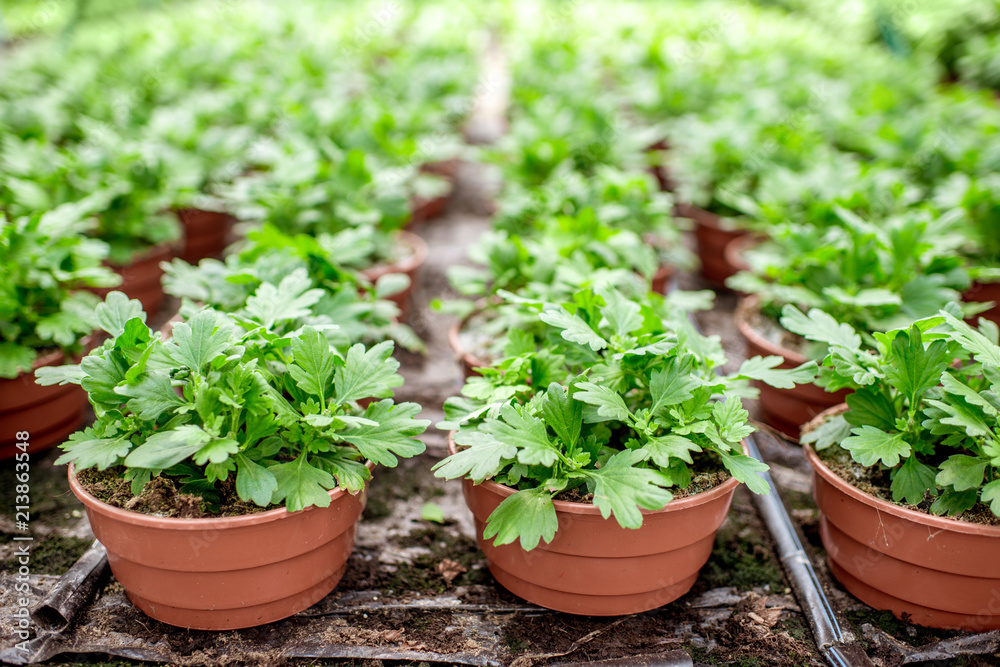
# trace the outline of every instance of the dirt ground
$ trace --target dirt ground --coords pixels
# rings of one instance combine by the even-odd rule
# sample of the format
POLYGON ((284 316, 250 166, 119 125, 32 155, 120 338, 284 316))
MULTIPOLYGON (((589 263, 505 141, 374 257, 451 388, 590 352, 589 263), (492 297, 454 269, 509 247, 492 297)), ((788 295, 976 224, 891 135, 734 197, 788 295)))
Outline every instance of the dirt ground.
MULTIPOLYGON (((151 660, 183 665, 379 664, 566 665, 595 662, 606 664, 825 665, 776 555, 773 543, 744 488, 738 490, 728 519, 718 534, 713 554, 692 592, 656 611, 620 618, 590 618, 550 612, 519 600, 495 583, 476 544, 471 516, 464 504, 459 483, 437 480, 428 469, 446 453, 445 434, 431 427, 424 437, 428 452, 392 470, 377 470, 345 577, 333 593, 309 609, 285 621, 254 629, 217 633, 177 629, 149 619, 132 607, 119 584, 110 577, 68 630, 35 645, 44 664, 132 665, 151 660), (445 520, 440 523, 420 519, 426 502, 440 506, 445 520)), ((467 164, 461 176, 463 183, 445 215, 414 230, 429 242, 430 254, 419 281, 412 324, 429 346, 426 357, 400 353, 406 384, 396 393, 399 399, 422 403, 425 417, 438 422, 443 400, 460 389, 463 375, 444 336, 451 319, 428 308, 431 299, 452 297, 444 275, 448 266, 465 261, 466 249, 488 225, 480 171, 467 164)), ((919 629, 867 608, 843 591, 826 573, 806 462, 799 448, 764 434, 758 439, 786 505, 801 533, 832 603, 876 666, 902 665, 912 648, 961 634, 919 629)), ((42 597, 92 540, 82 508, 68 490, 64 468, 52 464, 58 453, 52 451, 32 467, 33 596, 42 597)), ((12 510, 0 512, 0 660, 22 662, 26 658, 13 649, 14 571, 12 510)), ((734 366, 744 357, 732 320, 736 297, 720 292, 716 310, 697 316, 704 331, 720 335, 734 366)), ((13 467, 5 463, 0 471, 0 501, 4 508, 13 508, 13 467)), ((939 664, 998 665, 996 655, 962 657, 939 664)), ((696 275, 682 275, 678 284, 687 290, 706 287, 696 275)))

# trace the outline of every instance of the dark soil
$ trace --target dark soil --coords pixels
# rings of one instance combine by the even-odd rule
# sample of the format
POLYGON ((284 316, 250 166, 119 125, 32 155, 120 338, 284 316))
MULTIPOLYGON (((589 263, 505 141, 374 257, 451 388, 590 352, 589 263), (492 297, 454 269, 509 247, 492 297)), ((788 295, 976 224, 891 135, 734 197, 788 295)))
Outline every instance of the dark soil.
POLYGON ((123 469, 115 467, 102 471, 91 469, 79 471, 77 477, 83 487, 95 498, 111 506, 152 516, 179 518, 197 518, 239 516, 262 512, 279 507, 278 505, 262 508, 239 499, 235 490, 235 480, 233 476, 217 484, 218 498, 208 498, 179 491, 179 482, 167 477, 156 477, 146 484, 139 495, 133 495, 130 482, 122 478, 123 469))
MULTIPOLYGON (((865 467, 853 460, 848 451, 836 446, 832 446, 818 453, 820 457, 830 470, 847 483, 868 494, 895 505, 929 515, 933 515, 930 509, 935 499, 928 494, 918 506, 903 502, 897 502, 892 499, 889 469, 881 470, 874 466, 865 467)), ((948 517, 956 520, 983 525, 1000 526, 1000 518, 981 502, 971 509, 958 515, 948 517)))
MULTIPOLYGON (((30 566, 33 574, 62 575, 79 559, 92 543, 91 539, 61 536, 56 534, 52 534, 40 540, 36 539, 30 543, 30 566)), ((20 564, 16 555, 0 563, 0 572, 16 572, 20 564)))

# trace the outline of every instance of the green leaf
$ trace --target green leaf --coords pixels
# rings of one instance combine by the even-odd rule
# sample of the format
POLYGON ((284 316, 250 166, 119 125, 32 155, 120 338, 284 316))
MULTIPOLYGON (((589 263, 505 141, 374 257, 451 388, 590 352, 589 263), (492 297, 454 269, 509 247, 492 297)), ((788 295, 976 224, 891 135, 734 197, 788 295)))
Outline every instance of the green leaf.
POLYGON ((751 492, 758 494, 769 494, 770 488, 766 481, 758 474, 769 470, 768 465, 755 458, 742 454, 731 454, 723 452, 718 452, 725 467, 738 481, 744 483, 751 492))
POLYGON ((1000 516, 1000 478, 987 484, 982 488, 981 497, 981 502, 989 504, 991 510, 995 515, 1000 516))
MULTIPOLYGON (((21 372, 30 372, 32 368, 37 355, 35 349, 9 341, 2 341, 0 345, 0 378, 12 379, 17 378, 21 372)), ((64 384, 70 381, 65 374, 58 374, 59 380, 49 379, 57 377, 49 367, 42 367, 37 371, 45 371, 36 377, 45 378, 45 382, 39 382, 39 384, 49 385, 57 383, 64 384)))
POLYGON ((644 460, 651 459, 654 463, 662 468, 668 467, 674 459, 680 459, 689 464, 694 464, 690 452, 701 452, 703 448, 688 438, 673 434, 651 438, 640 449, 634 450, 644 454, 644 460))
POLYGON ((552 466, 558 461, 558 450, 548 437, 545 423, 540 419, 530 414, 526 407, 504 404, 499 411, 503 421, 494 419, 485 421, 480 428, 498 440, 518 448, 517 459, 521 464, 552 466))
POLYGON ((806 339, 843 347, 853 350, 861 349, 862 339, 850 325, 841 323, 820 309, 811 309, 807 316, 790 304, 783 306, 780 324, 787 330, 802 336, 806 339))
POLYGON ((170 430, 156 432, 149 436, 146 441, 131 452, 125 459, 125 465, 132 467, 154 469, 167 469, 191 456, 211 440, 212 436, 199 426, 191 424, 185 424, 170 430))
POLYGON ((502 442, 491 435, 477 431, 460 431, 454 437, 456 443, 468 448, 458 451, 434 465, 432 469, 437 477, 447 479, 454 479, 467 477, 478 483, 495 476, 507 462, 515 459, 518 450, 515 446, 502 442))
POLYGON ((951 337, 956 341, 967 351, 974 355, 975 359, 981 363, 995 367, 1000 366, 1000 348, 982 334, 949 313, 942 311, 944 317, 953 330, 951 337))
POLYGON ((632 332, 642 326, 641 307, 638 303, 628 299, 616 290, 601 291, 601 295, 607 305, 601 311, 604 318, 616 335, 626 337, 632 332))
POLYGON ((392 341, 383 341, 366 351, 364 346, 359 343, 352 346, 347 353, 344 366, 335 368, 335 398, 337 405, 365 398, 386 398, 392 395, 392 388, 403 385, 403 378, 397 372, 400 363, 392 357, 393 345, 392 341))
POLYGON ((946 490, 937 498, 930 508, 931 512, 938 515, 958 515, 974 507, 978 499, 978 490, 968 490, 959 492, 952 490, 946 490))
POLYGON ((904 434, 900 433, 891 434, 870 425, 865 425, 859 428, 853 428, 851 432, 853 435, 842 442, 842 446, 850 451, 853 459, 864 466, 871 466, 880 461, 886 466, 891 468, 897 465, 901 457, 905 458, 910 456, 911 448, 904 438, 904 434))
POLYGON ((305 268, 298 268, 282 279, 277 286, 265 281, 246 302, 246 313, 269 329, 273 328, 276 322, 297 320, 311 315, 311 309, 325 294, 323 289, 313 288, 313 284, 305 268))
POLYGON ((910 456, 899 468, 894 471, 891 485, 892 499, 897 502, 905 499, 908 504, 916 505, 922 502, 926 492, 936 493, 935 477, 937 473, 935 469, 918 461, 915 456, 910 456))
POLYGON ((991 401, 989 392, 978 393, 958 379, 948 373, 944 373, 941 378, 941 383, 945 391, 949 394, 963 398, 969 403, 979 408, 987 415, 992 416, 995 422, 1000 414, 997 407, 991 401))
POLYGON ((582 427, 583 405, 578 400, 574 400, 569 397, 569 392, 557 383, 550 383, 539 404, 539 411, 548 426, 552 428, 556 435, 566 447, 573 447, 578 441, 582 427))
POLYGON ((558 528, 558 520, 550 493, 542 488, 537 488, 518 491, 502 501, 488 518, 483 537, 487 540, 494 538, 494 545, 499 546, 510 543, 519 538, 521 547, 525 550, 533 550, 543 538, 547 544, 551 542, 558 528))
POLYGON ((633 467, 644 458, 642 452, 626 450, 617 453, 608 459, 604 466, 595 471, 585 470, 578 471, 594 482, 593 502, 606 520, 612 513, 620 525, 625 528, 637 529, 642 525, 642 515, 639 509, 656 510, 662 509, 672 498, 672 494, 662 487, 670 483, 668 478, 656 471, 645 468, 633 467))
POLYGON ((759 380, 773 387, 784 389, 792 389, 797 384, 809 384, 815 379, 817 367, 815 362, 810 361, 792 369, 786 369, 776 368, 785 360, 779 356, 762 357, 756 356, 744 361, 736 375, 741 378, 759 380))
POLYGON ((228 350, 232 344, 232 327, 228 323, 217 327, 217 318, 215 312, 204 310, 198 312, 188 321, 175 324, 172 333, 173 345, 168 348, 171 358, 178 364, 200 372, 214 359, 228 350))
POLYGON ((138 318, 145 323, 146 317, 141 302, 134 299, 130 300, 124 293, 117 291, 112 291, 105 298, 104 302, 97 305, 95 309, 96 322, 99 327, 113 337, 117 337, 122 334, 128 321, 134 318, 138 318))
POLYGON ((715 402, 712 408, 713 417, 718 429, 719 435, 727 442, 733 444, 739 443, 746 437, 753 433, 756 429, 747 423, 749 418, 748 412, 742 407, 742 403, 739 397, 735 395, 728 395, 724 402, 715 402))
POLYGON ((63 464, 73 462, 78 470, 94 467, 104 470, 111 466, 119 464, 122 458, 127 456, 132 446, 127 437, 99 438, 95 437, 92 429, 87 429, 70 435, 68 441, 60 446, 66 452, 57 459, 56 464, 63 464))
POLYGON ((357 493, 365 488, 367 481, 371 479, 371 474, 366 465, 348 457, 347 452, 353 454, 353 450, 338 449, 328 452, 323 452, 313 455, 312 462, 315 466, 322 468, 331 474, 336 478, 338 487, 346 490, 351 493, 357 493))
POLYGON ((277 484, 275 494, 271 500, 279 503, 283 501, 288 512, 295 512, 311 506, 328 507, 331 501, 329 490, 336 487, 336 479, 329 473, 313 466, 308 461, 305 453, 293 461, 272 466, 268 470, 272 473, 277 484))
POLYGON ((333 376, 336 357, 331 349, 329 340, 312 327, 306 326, 300 335, 292 339, 293 362, 288 366, 288 371, 300 389, 325 401, 333 376))
POLYGON ((870 425, 882 430, 891 430, 895 428, 896 410, 892 402, 882 393, 866 387, 862 387, 846 397, 845 401, 850 410, 844 414, 845 420, 853 426, 861 426, 870 425))
POLYGON ((562 330, 561 335, 566 340, 588 346, 595 351, 602 350, 608 346, 607 341, 596 332, 577 315, 572 315, 563 307, 561 306, 557 309, 549 307, 538 316, 542 321, 552 326, 562 330))
POLYGON ((681 362, 675 358, 668 358, 664 368, 653 371, 650 377, 650 393, 652 401, 651 413, 659 414, 663 408, 674 406, 694 397, 692 391, 701 385, 698 379, 692 376, 692 365, 689 358, 681 362))
POLYGON ((938 408, 949 416, 939 419, 942 424, 958 427, 961 431, 974 438, 990 436, 991 432, 990 426, 984 421, 981 410, 976 409, 959 400, 944 401, 932 400, 927 400, 925 404, 938 408))
POLYGON ((421 509, 421 520, 428 521, 440 524, 444 523, 446 519, 442 508, 436 503, 428 501, 424 503, 421 509))
POLYGON ((933 340, 925 350, 922 340, 922 333, 915 327, 911 327, 908 333, 900 332, 892 342, 893 363, 885 370, 886 379, 900 392, 909 399, 911 405, 915 405, 925 392, 938 384, 942 373, 947 367, 950 361, 946 343, 941 340, 933 340))
MULTIPOLYGON (((54 366, 48 366, 37 369, 35 373, 36 383, 42 386, 73 384, 79 385, 87 375, 81 365, 71 364, 72 365, 54 366)), ((0 369, 0 377, 3 377, 2 369, 0 369)))
POLYGON ((118 394, 128 398, 127 405, 140 419, 148 421, 155 421, 164 413, 187 403, 175 393, 169 375, 165 372, 157 371, 145 373, 137 383, 116 387, 114 391, 118 394))
POLYGON ((937 484, 944 487, 951 486, 957 492, 973 489, 977 489, 982 485, 988 461, 966 455, 956 454, 951 456, 940 465, 940 471, 936 477, 937 484))
POLYGON ((219 464, 229 460, 232 456, 240 451, 240 443, 234 439, 224 438, 215 438, 196 452, 192 457, 196 465, 203 466, 210 462, 215 464, 219 464))
POLYGON ((596 406, 598 410, 598 415, 608 420, 616 420, 628 423, 631 418, 631 414, 620 395, 611 389, 607 387, 589 382, 582 382, 577 385, 579 390, 573 395, 573 399, 583 403, 596 406))
POLYGON ((242 454, 236 454, 234 458, 237 465, 236 490, 239 497, 246 502, 252 502, 261 507, 268 507, 277 488, 277 482, 273 474, 266 468, 254 462, 242 454))
POLYGON ((354 445, 365 458, 377 464, 393 467, 397 465, 398 461, 395 455, 407 458, 422 454, 426 446, 414 437, 423 433, 430 421, 425 420, 417 420, 413 418, 422 408, 414 403, 403 403, 395 406, 389 398, 369 404, 364 414, 364 418, 377 422, 376 426, 362 426, 338 435, 341 439, 354 445))
POLYGON ((845 438, 849 437, 851 426, 844 417, 843 415, 837 415, 826 420, 820 426, 806 434, 801 439, 802 445, 811 444, 817 452, 827 448, 831 445, 841 443, 845 438))
POLYGON ((408 275, 404 273, 389 273, 381 276, 376 280, 375 287, 375 296, 379 299, 385 299, 389 297, 402 292, 410 286, 411 281, 408 275))

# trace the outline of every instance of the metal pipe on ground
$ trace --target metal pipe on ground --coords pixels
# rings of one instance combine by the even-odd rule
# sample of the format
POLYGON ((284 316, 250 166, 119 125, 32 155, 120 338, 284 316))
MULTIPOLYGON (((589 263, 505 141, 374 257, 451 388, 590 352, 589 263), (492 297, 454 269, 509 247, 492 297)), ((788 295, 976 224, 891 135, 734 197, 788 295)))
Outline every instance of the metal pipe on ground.
MULTIPOLYGON (((760 472, 760 477, 769 485, 770 493, 766 495, 752 494, 752 499, 767 528, 775 542, 780 560, 787 574, 802 611, 808 621, 818 648, 830 664, 836 667, 866 667, 873 664, 861 647, 844 634, 831 605, 824 592, 815 571, 778 494, 776 486, 768 472, 760 472)), ((752 435, 746 439, 750 456, 762 461, 761 454, 752 435)))

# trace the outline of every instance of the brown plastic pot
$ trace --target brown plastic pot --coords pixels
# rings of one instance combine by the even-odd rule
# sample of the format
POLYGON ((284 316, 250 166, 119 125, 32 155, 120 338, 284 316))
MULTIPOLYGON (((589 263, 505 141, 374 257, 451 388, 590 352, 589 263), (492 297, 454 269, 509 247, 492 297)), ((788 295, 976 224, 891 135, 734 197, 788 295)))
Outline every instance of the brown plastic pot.
MULTIPOLYGON (((672 178, 670 170, 667 166, 661 164, 657 166, 652 166, 648 168, 648 172, 653 175, 656 179, 661 191, 670 192, 675 192, 677 185, 676 181, 672 178)), ((670 149, 669 143, 666 139, 662 139, 645 148, 646 152, 666 151, 670 149)))
POLYGON ((459 321, 455 322, 448 328, 447 335, 448 342, 454 353, 456 358, 461 365, 465 379, 475 376, 480 374, 475 369, 482 367, 489 366, 487 362, 476 356, 470 351, 464 348, 461 339, 461 333, 474 315, 481 311, 477 310, 471 313, 459 321))
POLYGON ((122 291, 131 299, 138 299, 142 304, 144 311, 150 316, 155 315, 159 310, 164 298, 161 280, 164 270, 159 266, 161 262, 171 260, 175 254, 173 244, 164 243, 155 246, 136 256, 130 264, 124 267, 111 265, 111 268, 122 276, 122 281, 119 287, 92 289, 92 291, 103 298, 112 290, 122 291))
POLYGON ((330 492, 331 504, 328 508, 311 507, 291 514, 283 508, 237 517, 186 519, 152 516, 112 507, 91 496, 77 480, 71 464, 68 475, 72 491, 85 506, 94 535, 107 548, 109 565, 131 601, 144 613, 157 620, 183 628, 206 630, 226 630, 252 627, 284 619, 311 606, 331 592, 342 578, 354 544, 355 526, 365 504, 365 491, 355 496, 338 489, 330 492))
POLYGON ((677 216, 688 218, 695 222, 695 234, 702 275, 705 279, 722 286, 727 278, 738 271, 727 260, 725 254, 726 245, 732 240, 747 235, 746 230, 730 230, 722 228, 719 216, 689 204, 677 204, 677 216))
MULTIPOLYGON (((35 372, 38 368, 71 363, 62 351, 54 351, 37 358, 30 373, 22 373, 15 379, 0 379, 0 460, 12 459, 20 450, 16 444, 23 441, 16 438, 18 432, 29 433, 27 452, 32 453, 44 451, 63 442, 82 425, 87 404, 87 393, 76 384, 44 386, 35 383, 35 372)), ((90 346, 91 339, 84 339, 85 348, 90 346)))
POLYGON ((400 320, 404 322, 408 320, 411 308, 413 291, 416 284, 419 269, 425 262, 428 255, 428 248, 426 242, 415 234, 401 229, 398 233, 399 245, 409 249, 410 253, 402 259, 392 264, 380 265, 367 269, 362 272, 367 279, 374 283, 381 276, 393 273, 405 273, 410 279, 410 285, 404 290, 390 297, 400 308, 400 320))
MULTIPOLYGON (((711 553, 716 532, 726 518, 738 481, 731 478, 711 490, 671 502, 661 511, 643 511, 643 526, 637 530, 623 529, 613 517, 604 520, 597 508, 590 504, 555 501, 558 529, 552 543, 541 542, 534 550, 524 551, 518 542, 497 547, 482 538, 487 519, 500 503, 516 490, 489 480, 475 486, 469 479, 463 480, 463 492, 467 504, 474 515, 479 546, 486 555, 490 571, 498 582, 511 592, 528 601, 553 610, 580 615, 613 616, 647 611, 672 602, 690 590, 711 553)), ((455 452, 454 444, 449 435, 449 451, 455 452)))
POLYGON ((988 319, 1000 325, 1000 282, 996 283, 982 283, 977 281, 973 283, 969 290, 962 295, 962 300, 966 302, 985 302, 990 301, 994 302, 994 306, 989 310, 977 316, 988 319))
MULTIPOLYGON (((760 390, 759 400, 760 416, 765 423, 781 432, 792 441, 798 441, 802 426, 830 407, 843 403, 850 392, 845 389, 831 394, 812 384, 800 384, 791 389, 776 388, 755 380, 753 384, 760 390)), ((746 357, 775 355, 784 358, 779 368, 794 368, 808 361, 803 355, 773 343, 756 331, 749 323, 749 313, 759 312, 757 296, 749 296, 741 300, 736 312, 736 325, 746 344, 746 357)))
POLYGON ((202 258, 219 258, 227 244, 228 239, 235 219, 228 213, 189 208, 176 210, 176 214, 184 229, 184 249, 180 256, 185 261, 192 264, 197 264, 202 258))
POLYGON ((445 210, 457 183, 457 175, 460 161, 457 157, 439 161, 427 163, 420 166, 420 172, 439 176, 449 182, 449 190, 446 194, 428 199, 420 197, 411 198, 411 218, 407 225, 411 230, 423 223, 441 216, 445 210))
POLYGON ((666 294, 669 289, 676 274, 674 266, 664 264, 659 267, 651 280, 651 287, 654 292, 661 294, 666 294))
POLYGON ((851 594, 875 609, 889 611, 908 622, 927 627, 981 631, 1000 630, 1000 527, 974 524, 926 514, 894 505, 858 490, 830 471, 811 448, 806 445, 805 449, 813 469, 813 493, 820 512, 820 532, 831 572, 851 594))

